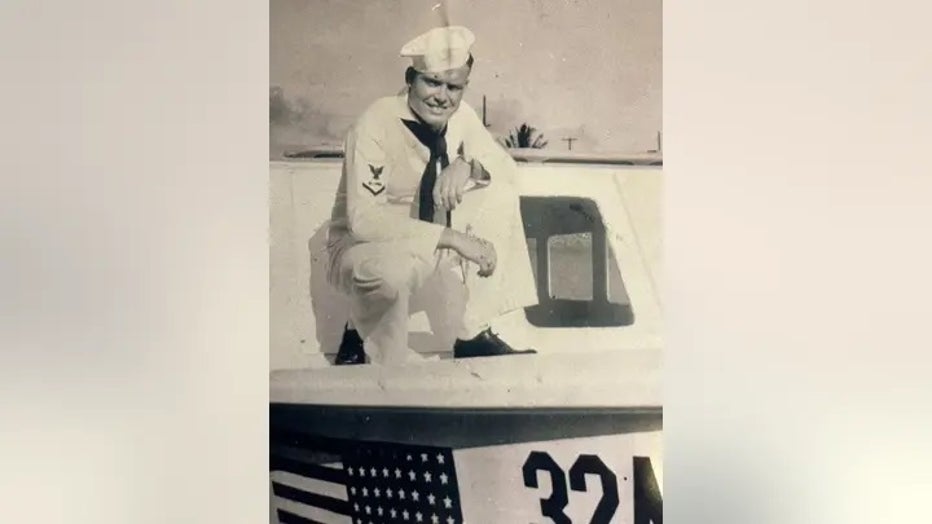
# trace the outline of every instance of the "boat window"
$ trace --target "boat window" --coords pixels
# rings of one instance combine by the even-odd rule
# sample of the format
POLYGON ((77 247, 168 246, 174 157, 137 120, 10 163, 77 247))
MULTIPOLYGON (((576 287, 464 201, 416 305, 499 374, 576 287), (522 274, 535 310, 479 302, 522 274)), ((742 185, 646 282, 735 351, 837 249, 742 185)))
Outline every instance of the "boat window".
POLYGON ((633 323, 634 315, 617 260, 607 240, 607 233, 599 208, 592 199, 573 197, 521 197, 521 208, 527 242, 538 293, 538 304, 525 309, 528 322, 539 327, 598 327, 625 326, 633 323))

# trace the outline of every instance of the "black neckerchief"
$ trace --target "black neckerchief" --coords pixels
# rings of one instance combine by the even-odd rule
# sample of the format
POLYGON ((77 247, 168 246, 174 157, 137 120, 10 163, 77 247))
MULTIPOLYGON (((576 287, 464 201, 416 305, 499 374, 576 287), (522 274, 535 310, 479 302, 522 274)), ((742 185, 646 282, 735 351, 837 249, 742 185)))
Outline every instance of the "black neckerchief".
MULTIPOLYGON (((418 141, 429 149, 430 156, 421 178, 419 190, 419 220, 433 222, 435 210, 435 203, 433 197, 433 192, 437 177, 439 173, 436 166, 438 159, 441 165, 440 170, 449 165, 445 135, 447 129, 446 125, 441 131, 435 131, 412 110, 411 112, 417 120, 401 119, 402 123, 408 128, 418 141)), ((447 212, 447 226, 450 226, 450 213, 447 212)))

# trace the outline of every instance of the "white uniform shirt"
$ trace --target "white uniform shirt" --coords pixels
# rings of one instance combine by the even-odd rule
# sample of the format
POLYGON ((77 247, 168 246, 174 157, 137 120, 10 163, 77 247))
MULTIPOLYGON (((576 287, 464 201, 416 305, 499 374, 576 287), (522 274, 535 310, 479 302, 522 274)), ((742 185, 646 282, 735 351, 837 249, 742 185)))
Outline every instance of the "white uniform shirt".
MULTIPOLYGON (((354 242, 397 242, 406 244, 413 254, 428 259, 433 255, 445 225, 418 220, 418 191, 422 175, 430 156, 428 148, 419 142, 401 120, 416 120, 407 103, 406 92, 400 95, 379 99, 368 108, 349 132, 344 143, 344 159, 342 176, 335 200, 329 234, 331 244, 349 239, 354 242)), ((445 136, 448 156, 451 162, 458 156, 478 161, 491 176, 491 185, 513 185, 516 166, 512 158, 493 138, 471 107, 463 101, 449 119, 445 136)), ((480 188, 489 183, 473 182, 474 188, 480 188)))

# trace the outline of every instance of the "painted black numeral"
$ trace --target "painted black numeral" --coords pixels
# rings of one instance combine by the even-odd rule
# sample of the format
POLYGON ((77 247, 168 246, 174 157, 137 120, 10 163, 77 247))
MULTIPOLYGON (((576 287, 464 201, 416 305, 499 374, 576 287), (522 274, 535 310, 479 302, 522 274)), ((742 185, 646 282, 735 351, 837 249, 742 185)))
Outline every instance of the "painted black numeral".
MULTIPOLYGON (((598 476, 601 482, 602 495, 589 524, 608 524, 616 513, 619 506, 619 493, 617 477, 597 455, 585 454, 578 457, 569 471, 569 487, 574 491, 587 492, 587 488, 585 475, 590 474, 598 476)), ((571 519, 563 512, 568 504, 567 479, 563 470, 547 452, 535 451, 530 453, 522 468, 525 487, 539 489, 538 471, 546 472, 550 475, 552 490, 550 498, 540 500, 541 514, 551 519, 556 524, 572 524, 571 519)), ((634 524, 663 524, 662 498, 650 458, 646 457, 633 457, 633 500, 634 524)))
POLYGON ((615 514, 619 505, 619 499, 617 477, 604 463, 597 455, 586 454, 579 457, 569 471, 570 488, 575 491, 587 492, 586 474, 596 475, 600 478, 602 495, 589 524, 608 524, 615 514))
POLYGON ((556 524, 572 524, 571 519, 563 512, 568 503, 568 497, 565 473, 548 453, 533 450, 528 457, 522 468, 525 487, 538 489, 539 485, 537 472, 542 471, 550 474, 552 489, 550 497, 540 500, 541 515, 549 518, 556 524))

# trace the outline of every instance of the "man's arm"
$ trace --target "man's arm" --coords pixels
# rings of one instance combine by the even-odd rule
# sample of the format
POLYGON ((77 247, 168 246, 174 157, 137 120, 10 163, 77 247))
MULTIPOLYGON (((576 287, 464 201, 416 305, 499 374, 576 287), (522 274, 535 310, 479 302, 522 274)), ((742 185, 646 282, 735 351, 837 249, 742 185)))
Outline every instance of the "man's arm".
POLYGON ((463 103, 464 123, 465 127, 464 154, 472 163, 471 179, 479 188, 492 183, 514 184, 517 165, 512 157, 494 138, 471 107, 463 103))
POLYGON ((434 200, 448 210, 455 209, 456 205, 461 202, 464 194, 469 191, 485 188, 494 182, 498 186, 513 186, 517 167, 512 157, 498 144, 479 119, 474 110, 465 103, 461 106, 464 142, 458 156, 452 159, 450 165, 443 170, 434 191, 434 200))
POLYGON ((393 213, 388 210, 387 194, 393 167, 388 162, 388 156, 383 147, 384 141, 377 126, 364 119, 348 133, 344 146, 344 175, 346 179, 347 211, 349 228, 357 239, 368 242, 391 241, 403 242, 418 255, 429 258, 437 248, 444 226, 393 213))
POLYGON ((497 254, 492 243, 480 238, 448 228, 446 228, 441 235, 438 247, 453 249, 464 258, 479 265, 478 276, 483 277, 490 276, 494 271, 497 264, 497 254))

